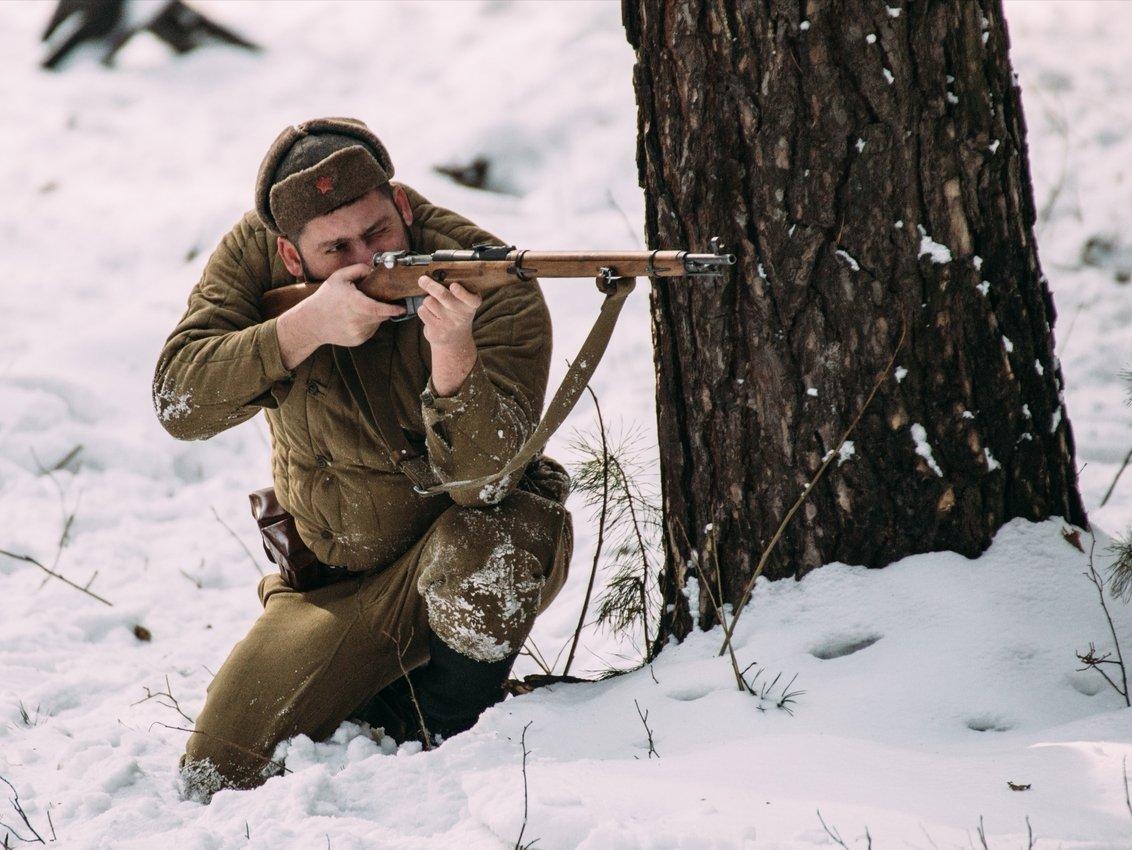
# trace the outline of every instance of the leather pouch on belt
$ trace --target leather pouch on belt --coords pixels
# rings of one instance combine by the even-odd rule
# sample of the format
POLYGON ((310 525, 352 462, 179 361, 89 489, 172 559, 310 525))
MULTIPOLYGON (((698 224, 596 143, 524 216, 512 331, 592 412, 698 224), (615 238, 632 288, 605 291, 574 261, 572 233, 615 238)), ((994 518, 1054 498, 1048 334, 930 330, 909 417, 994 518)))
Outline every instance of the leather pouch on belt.
POLYGON ((348 570, 330 567, 322 563, 301 539, 292 515, 283 509, 277 499, 273 488, 265 488, 249 494, 252 512, 260 528, 264 550, 268 558, 279 567, 280 575, 288 586, 300 592, 312 590, 348 576, 348 570))

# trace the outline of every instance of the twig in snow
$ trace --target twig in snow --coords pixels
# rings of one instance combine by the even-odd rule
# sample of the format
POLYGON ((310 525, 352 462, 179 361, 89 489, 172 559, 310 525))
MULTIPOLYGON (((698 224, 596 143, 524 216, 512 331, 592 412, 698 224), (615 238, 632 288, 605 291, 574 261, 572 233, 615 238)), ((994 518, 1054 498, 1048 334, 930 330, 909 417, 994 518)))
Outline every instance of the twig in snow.
POLYGON ((183 569, 179 569, 179 572, 186 578, 194 584, 198 589, 202 589, 203 585, 200 579, 194 577, 183 569))
POLYGON ((113 604, 106 599, 96 594, 87 587, 76 584, 61 574, 47 567, 33 557, 11 552, 6 550, 0 549, 0 555, 6 556, 10 558, 32 564, 47 573, 49 577, 53 577, 108 606, 113 607, 113 604))
POLYGON ((1094 560, 1095 534, 1091 534, 1092 541, 1089 552, 1088 572, 1083 573, 1097 589, 1102 610, 1106 618, 1115 649, 1116 658, 1112 660, 1110 652, 1097 657, 1094 644, 1090 642, 1088 653, 1077 652, 1076 656, 1085 666, 1078 670, 1095 669, 1124 699, 1127 706, 1132 706, 1130 697, 1126 670, 1116 630, 1105 600, 1104 582, 1096 571, 1094 560), (1118 667, 1121 684, 1114 681, 1102 667, 1106 664, 1118 667))
POLYGON ((980 815, 977 831, 983 850, 989 850, 987 843, 983 821, 983 816, 980 815))
POLYGON ((180 706, 178 701, 171 692, 171 686, 168 674, 165 675, 166 687, 165 691, 151 691, 150 688, 143 686, 147 696, 130 705, 138 705, 152 699, 158 700, 158 704, 175 711, 190 724, 195 724, 195 719, 187 715, 180 706))
MULTIPOLYGON (((397 650, 398 665, 407 684, 411 701, 418 720, 420 736, 424 750, 428 751, 432 750, 432 738, 425 721, 422 709, 419 702, 411 679, 403 661, 403 651, 399 640, 386 630, 385 635, 393 642, 397 650)), ((410 629, 408 639, 412 640, 412 630, 410 629)))
POLYGON ((1025 820, 1027 827, 1028 841, 1027 850, 1033 850, 1035 842, 1031 825, 1027 814, 1025 820))
POLYGON ((245 552, 255 568, 260 575, 264 575, 264 571, 252 553, 244 543, 243 541, 221 517, 214 507, 210 505, 210 509, 218 523, 221 524, 236 541, 245 552))
POLYGON ((520 654, 525 654, 530 658, 538 665, 545 675, 552 675, 552 668, 546 661, 534 640, 529 635, 520 654))
POLYGON ((648 710, 642 711, 637 700, 633 699, 638 714, 646 731, 649 750, 648 751, 649 758, 655 757, 660 758, 659 754, 655 748, 654 742, 653 733, 648 724, 648 710))
POLYGON ((902 325, 901 334, 888 363, 878 378, 871 391, 833 450, 828 452, 823 462, 803 491, 786 514, 760 556, 759 561, 748 582, 732 615, 730 626, 725 629, 724 644, 717 655, 721 655, 726 651, 739 618, 750 598, 758 578, 763 572, 772 553, 790 521, 812 491, 832 461, 840 455, 840 451, 894 367, 895 360, 905 341, 907 330, 907 322, 902 325))
POLYGON ((1126 806, 1128 809, 1130 816, 1132 816, 1132 797, 1130 797, 1128 776, 1127 771, 1127 757, 1125 756, 1122 761, 1124 787, 1126 806))
MULTIPOLYGON (((705 527, 708 537, 704 548, 710 553, 714 561, 716 584, 719 594, 718 603, 698 557, 690 559, 703 585, 717 620, 726 632, 728 624, 723 609, 723 595, 718 561, 715 546, 715 532, 716 526, 714 522, 705 527)), ((746 684, 739 666, 735 651, 730 639, 725 637, 724 646, 728 652, 737 686, 740 690, 746 690, 746 684)), ((681 522, 676 517, 673 522, 683 538, 685 548, 689 553, 693 551, 689 540, 681 522)), ((714 509, 711 516, 715 517, 714 509)))
MULTIPOLYGON (((43 844, 47 843, 33 825, 21 805, 18 792, 12 783, 0 775, 0 779, 11 791, 13 797, 9 797, 9 802, 26 828, 34 838, 25 838, 9 825, 0 821, 0 826, 19 841, 26 843, 38 843, 43 844)), ((7 834, 4 842, 7 844, 7 834)), ((53 837, 54 841, 54 830, 52 826, 53 837)))
POLYGON ((539 840, 535 839, 525 844, 521 843, 528 823, 529 800, 528 793, 527 760, 529 753, 525 743, 526 732, 533 721, 529 721, 523 728, 521 737, 522 759, 523 794, 524 803, 523 810, 523 819, 520 832, 514 846, 514 850, 527 850, 539 840))
POLYGON ((827 825, 818 808, 817 815, 827 835, 836 843, 846 850, 850 850, 847 846, 837 830, 827 825))
MULTIPOLYGON (((55 488, 58 494, 62 524, 61 531, 51 569, 57 569, 63 551, 69 542, 71 528, 76 518, 79 504, 81 500, 81 490, 75 501, 74 505, 69 511, 66 504, 67 491, 54 475, 75 457, 82 448, 79 444, 49 469, 40 461, 34 450, 30 450, 32 457, 40 474, 46 476, 55 488)), ((87 585, 94 581, 93 575, 87 585)), ((49 579, 45 578, 44 583, 49 579)))
POLYGON ((564 670, 564 675, 568 675, 575 655, 592 594, 604 541, 609 501, 609 457, 607 436, 598 398, 588 383, 586 389, 594 400, 601 442, 601 467, 602 489, 598 527, 597 541, 586 591, 564 670))

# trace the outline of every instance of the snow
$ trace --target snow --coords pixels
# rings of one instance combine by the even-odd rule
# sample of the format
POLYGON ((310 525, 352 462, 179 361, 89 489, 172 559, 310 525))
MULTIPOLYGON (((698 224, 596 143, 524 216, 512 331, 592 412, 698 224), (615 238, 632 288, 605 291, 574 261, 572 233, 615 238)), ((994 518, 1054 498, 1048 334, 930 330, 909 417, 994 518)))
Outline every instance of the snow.
POLYGON ((835 250, 835 255, 845 261, 853 271, 860 271, 860 264, 846 251, 842 249, 835 250))
POLYGON ((926 232, 922 225, 917 225, 921 238, 918 256, 923 256, 927 255, 932 262, 938 264, 945 264, 951 262, 952 258, 952 254, 949 248, 945 245, 934 241, 926 232))
MULTIPOLYGON (((262 419, 199 443, 174 442, 155 419, 149 389, 156 356, 216 240, 248 208, 258 159, 284 124, 326 114, 363 116, 389 145, 400 178, 521 247, 642 248, 643 199, 636 183, 632 58, 614 3, 528 4, 198 3, 268 47, 260 57, 211 48, 174 61, 154 40, 132 42, 113 73, 86 56, 56 76, 35 70, 47 3, 8 2, 0 31, 9 132, 0 141, 5 207, 0 219, 0 495, 0 548, 54 564, 66 576, 113 602, 108 607, 22 562, 0 556, 0 775, 14 784, 32 823, 46 831, 48 809, 62 848, 228 850, 232 848, 512 848, 524 811, 521 735, 527 729, 529 810, 524 839, 537 847, 600 850, 833 846, 815 812, 857 848, 867 828, 879 847, 971 847, 982 816, 990 847, 1025 846, 1027 816, 1039 847, 1132 848, 1120 766, 1132 753, 1132 714, 1097 674, 1079 671, 1075 651, 1112 645, 1093 587, 1081 576, 1089 557, 1065 541, 1062 522, 1010 521, 977 560, 946 552, 909 557, 882 570, 832 563, 796 582, 760 583, 733 639, 738 658, 802 689, 791 715, 736 689, 717 629, 665 650, 649 669, 593 684, 547 688, 493 707, 475 729, 426 754, 346 723, 325 743, 297 737, 280 748, 290 771, 252 792, 220 792, 209 806, 178 799, 175 767, 189 723, 158 693, 168 686, 186 715, 197 716, 213 672, 259 613, 255 589, 263 564, 244 494, 268 481, 270 448, 262 419), (483 154, 499 165, 495 194, 458 187, 431 169, 483 154), (646 711, 659 758, 652 758, 634 702, 646 711)), ((1110 537, 1132 526, 1132 481, 1126 475, 1103 509, 1098 505, 1132 441, 1121 374, 1132 346, 1132 288, 1117 282, 1132 257, 1128 162, 1132 161, 1131 11, 1102 3, 1007 3, 1013 58, 1022 83, 1042 258, 1060 314, 1056 339, 1086 505, 1097 529, 1095 563, 1104 571, 1110 537), (1093 236, 1113 246, 1081 260, 1093 236)), ((633 294, 593 384, 607 421, 655 436, 654 381, 647 292, 633 294)), ((550 657, 572 637, 597 536, 574 495, 576 546, 570 581, 535 626, 534 642, 550 657)), ((543 282, 555 322, 554 386, 588 330, 600 301, 591 283, 543 282)), ((587 627, 574 671, 587 676, 638 658, 640 647, 587 627)), ((593 408, 581 403, 547 450, 567 462, 572 430, 593 428, 593 408)), ((1131 609, 1111 606, 1125 652, 1132 648, 1131 609)), ((913 425, 913 444, 940 476, 922 424, 913 425)), ((845 443, 837 462, 867 463, 868 447, 845 443)), ((922 232, 931 261, 947 262, 951 252, 922 232)), ((8 794, 0 794, 0 822, 13 823, 8 794)))
POLYGON ((921 423, 913 423, 910 428, 911 435, 914 443, 916 454, 920 456, 926 461, 928 465, 939 477, 943 477, 943 472, 935 460, 931 446, 927 438, 926 430, 921 423))

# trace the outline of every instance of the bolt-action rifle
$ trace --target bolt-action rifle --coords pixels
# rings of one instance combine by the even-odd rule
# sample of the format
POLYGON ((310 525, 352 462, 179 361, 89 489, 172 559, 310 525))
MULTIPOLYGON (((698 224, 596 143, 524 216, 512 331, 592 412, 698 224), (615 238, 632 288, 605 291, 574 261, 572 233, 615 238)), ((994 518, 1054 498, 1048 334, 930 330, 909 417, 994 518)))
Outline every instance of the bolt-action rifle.
MULTIPOLYGON (((698 254, 679 250, 566 252, 518 250, 513 246, 478 245, 469 250, 444 250, 422 255, 403 251, 383 252, 373 255, 374 271, 356 285, 361 292, 382 302, 405 302, 406 314, 388 321, 410 320, 425 297, 417 281, 424 274, 443 284, 454 281, 481 295, 507 285, 520 285, 538 278, 596 278, 598 289, 606 295, 597 319, 537 427, 514 456, 497 472, 474 480, 439 482, 426 457, 407 443, 401 425, 394 420, 387 394, 388 375, 380 373, 391 352, 387 335, 379 333, 361 346, 334 350, 336 364, 365 419, 388 446, 393 464, 413 481, 418 494, 433 495, 457 489, 475 488, 489 504, 505 496, 511 481, 520 475, 569 413, 590 380, 604 352, 622 306, 638 277, 722 277, 737 258, 724 252, 718 238, 711 239, 711 252, 698 254)), ((262 305, 265 320, 274 318, 314 293, 319 284, 299 283, 266 291, 262 305)))
MULTIPOLYGON (((443 250, 428 254, 413 254, 407 251, 380 252, 373 256, 374 271, 356 285, 360 291, 376 300, 393 303, 403 300, 407 313, 391 321, 404 321, 413 317, 424 298, 416 279, 424 273, 440 283, 453 280, 470 290, 482 294, 506 285, 528 282, 535 278, 596 278, 600 289, 607 292, 613 280, 641 277, 718 277, 735 262, 735 255, 723 253, 718 239, 712 239, 710 254, 675 250, 631 251, 590 251, 572 252, 517 250, 514 246, 479 245, 469 250, 443 250)), ((319 284, 300 283, 269 290, 263 297, 264 318, 269 319, 279 315, 315 292, 319 284)))

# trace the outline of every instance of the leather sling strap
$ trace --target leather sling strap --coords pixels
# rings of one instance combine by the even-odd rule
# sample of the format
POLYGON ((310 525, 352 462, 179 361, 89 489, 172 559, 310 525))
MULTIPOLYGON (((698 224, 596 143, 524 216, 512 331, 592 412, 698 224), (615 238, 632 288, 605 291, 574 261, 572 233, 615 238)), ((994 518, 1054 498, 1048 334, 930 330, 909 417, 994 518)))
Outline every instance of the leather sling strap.
POLYGON ((522 472, 571 412, 594 373, 606 349, 626 298, 635 287, 635 278, 603 277, 597 278, 597 287, 606 295, 597 318, 536 428, 512 458, 497 472, 476 479, 440 482, 423 452, 411 446, 394 414, 389 389, 392 359, 394 353, 392 328, 382 328, 367 342, 354 348, 334 348, 335 361, 352 396, 362 412, 364 419, 385 442, 393 464, 413 481, 420 495, 436 495, 458 489, 477 488, 490 494, 492 488, 499 486, 506 490, 514 473, 522 472))

